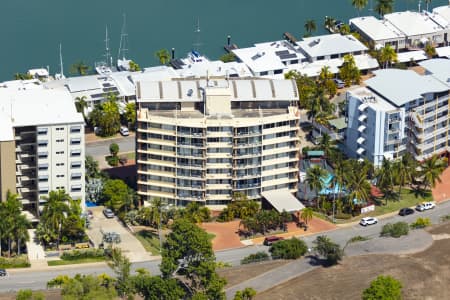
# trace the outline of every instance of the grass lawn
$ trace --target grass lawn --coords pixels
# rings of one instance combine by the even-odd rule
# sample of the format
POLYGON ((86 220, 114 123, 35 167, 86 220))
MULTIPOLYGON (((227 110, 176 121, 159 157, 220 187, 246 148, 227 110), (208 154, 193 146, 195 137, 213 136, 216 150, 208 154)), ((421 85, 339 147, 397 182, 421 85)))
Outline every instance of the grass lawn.
POLYGON ((136 237, 141 243, 145 249, 147 251, 152 253, 152 255, 159 255, 160 253, 159 248, 160 250, 160 246, 158 234, 156 234, 153 232, 149 230, 141 230, 136 233, 136 237))
POLYGON ((371 216, 376 216, 383 215, 388 213, 397 212, 402 208, 407 207, 411 207, 415 206, 419 203, 423 202, 432 201, 432 197, 431 192, 427 191, 423 193, 425 194, 422 196, 415 194, 413 190, 406 189, 402 189, 401 197, 400 200, 388 200, 387 205, 385 199, 381 198, 380 201, 380 205, 375 205, 375 211, 370 212, 347 220, 337 220, 338 224, 353 222, 358 220, 362 217, 371 216))
POLYGON ((126 159, 133 160, 135 159, 135 152, 133 151, 134 152, 121 153, 121 155, 124 155, 128 158, 126 159))
POLYGON ((90 263, 97 262, 101 262, 105 261, 105 257, 98 257, 94 258, 85 258, 74 260, 56 260, 48 261, 48 266, 55 266, 64 265, 77 264, 90 263))

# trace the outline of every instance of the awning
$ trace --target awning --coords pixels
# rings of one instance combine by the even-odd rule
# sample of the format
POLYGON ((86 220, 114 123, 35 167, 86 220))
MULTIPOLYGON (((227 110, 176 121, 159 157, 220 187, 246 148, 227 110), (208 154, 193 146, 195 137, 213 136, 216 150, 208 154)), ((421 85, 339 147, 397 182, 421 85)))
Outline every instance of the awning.
POLYGON ((307 151, 307 156, 310 157, 323 157, 325 153, 323 152, 325 151, 317 150, 313 150, 311 151, 307 151))
POLYGON ((363 121, 368 118, 367 117, 366 115, 361 115, 358 119, 361 123, 363 121))
POLYGON ((362 144, 365 140, 365 138, 361 137, 360 136, 357 140, 357 144, 362 144))
POLYGON ((283 210, 290 213, 299 211, 303 209, 304 205, 287 189, 277 189, 279 190, 266 191, 261 194, 264 199, 266 199, 280 214, 283 210))
POLYGON ((362 125, 358 127, 358 131, 360 132, 363 132, 366 128, 366 126, 362 125))
POLYGON ((366 150, 363 148, 358 148, 356 152, 360 155, 364 153, 363 152, 366 150))

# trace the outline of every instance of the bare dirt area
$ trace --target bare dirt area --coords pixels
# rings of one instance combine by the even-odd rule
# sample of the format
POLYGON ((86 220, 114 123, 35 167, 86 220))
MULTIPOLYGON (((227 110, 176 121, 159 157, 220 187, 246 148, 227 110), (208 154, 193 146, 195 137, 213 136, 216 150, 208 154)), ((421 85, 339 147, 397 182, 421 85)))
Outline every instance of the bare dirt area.
MULTIPOLYGON (((328 268, 320 268, 298 277, 256 296, 257 300, 272 299, 361 299, 362 291, 369 286, 371 281, 380 275, 390 275, 401 281, 403 286, 403 299, 450 299, 450 292, 447 287, 450 282, 450 257, 448 253, 450 249, 450 238, 442 238, 434 241, 433 245, 425 251, 409 255, 368 255, 345 258, 340 265, 328 268)), ((450 233, 450 223, 431 228, 429 232, 434 235, 444 235, 450 233)))
POLYGON ((226 268, 218 270, 218 274, 222 277, 225 277, 227 281, 227 287, 232 286, 257 276, 273 269, 281 266, 289 262, 285 260, 275 260, 271 261, 268 261, 243 265, 236 267, 230 268, 226 268))

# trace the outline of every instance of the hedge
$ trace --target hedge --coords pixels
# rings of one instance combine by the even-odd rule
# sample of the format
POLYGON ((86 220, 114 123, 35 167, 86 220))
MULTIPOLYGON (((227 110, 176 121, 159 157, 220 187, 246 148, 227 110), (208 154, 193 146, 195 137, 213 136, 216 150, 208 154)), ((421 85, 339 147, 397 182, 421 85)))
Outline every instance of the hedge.
POLYGON ((15 268, 23 268, 30 267, 30 264, 27 255, 23 255, 19 256, 10 258, 4 257, 0 257, 0 268, 6 269, 15 268))
POLYGON ((104 257, 105 253, 104 249, 89 249, 85 250, 76 250, 64 252, 61 257, 61 259, 66 260, 75 260, 87 258, 93 258, 104 257))

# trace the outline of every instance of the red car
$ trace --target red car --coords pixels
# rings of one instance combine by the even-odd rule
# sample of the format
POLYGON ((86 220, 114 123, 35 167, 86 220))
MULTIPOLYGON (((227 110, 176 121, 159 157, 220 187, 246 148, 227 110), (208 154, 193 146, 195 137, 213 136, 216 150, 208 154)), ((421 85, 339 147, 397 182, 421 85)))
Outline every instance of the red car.
POLYGON ((270 236, 265 238, 263 244, 267 246, 271 246, 274 243, 285 239, 282 237, 274 236, 270 236))

